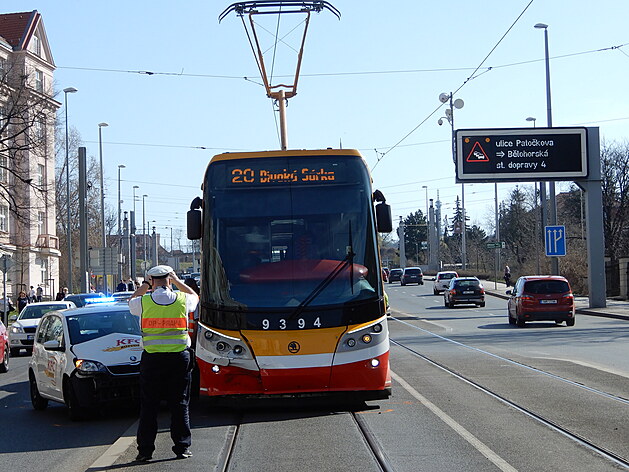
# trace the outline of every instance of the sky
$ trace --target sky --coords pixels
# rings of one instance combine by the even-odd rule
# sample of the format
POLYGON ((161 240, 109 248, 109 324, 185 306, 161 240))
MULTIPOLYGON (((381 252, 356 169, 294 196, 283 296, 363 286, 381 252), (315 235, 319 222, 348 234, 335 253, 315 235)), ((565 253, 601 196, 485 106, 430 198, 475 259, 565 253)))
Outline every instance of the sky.
MULTIPOLYGON (((446 112, 438 97, 445 91, 464 101, 464 107, 453 112, 456 129, 546 126, 546 87, 543 31, 532 27, 537 23, 548 24, 553 126, 599 126, 603 141, 625 141, 629 136, 629 34, 626 27, 628 0, 452 0, 448 2, 351 0, 330 1, 342 14, 340 19, 327 11, 312 15, 305 46, 297 95, 287 102, 288 148, 311 149, 341 146, 360 150, 371 169, 374 186, 384 192, 395 219, 426 208, 426 198, 442 200, 442 212, 449 215, 461 190, 452 161, 449 124, 437 125, 446 112)), ((218 17, 230 2, 188 0, 184 2, 148 0, 94 2, 74 0, 2 0, 1 13, 37 10, 41 13, 56 66, 55 89, 62 104, 64 87, 75 87, 79 92, 68 95, 68 121, 81 135, 89 156, 98 157, 98 122, 110 124, 102 130, 106 204, 117 209, 118 165, 126 165, 120 172, 122 211, 132 210, 135 185, 137 219, 141 228, 143 194, 146 220, 160 232, 168 248, 171 226, 176 236, 185 232, 185 214, 193 197, 200 196, 201 179, 212 156, 221 152, 280 149, 277 114, 266 94, 241 20, 232 12, 219 24, 218 17)), ((298 14, 281 17, 279 47, 272 49, 278 16, 266 15, 259 34, 268 54, 264 57, 276 83, 289 81, 294 73, 294 50, 299 47, 298 14)), ((494 204, 494 184, 465 184, 466 211, 472 223, 491 228, 494 204)), ((498 200, 505 200, 513 184, 500 184, 498 200)), ((567 189, 568 183, 560 183, 557 190, 567 189)))

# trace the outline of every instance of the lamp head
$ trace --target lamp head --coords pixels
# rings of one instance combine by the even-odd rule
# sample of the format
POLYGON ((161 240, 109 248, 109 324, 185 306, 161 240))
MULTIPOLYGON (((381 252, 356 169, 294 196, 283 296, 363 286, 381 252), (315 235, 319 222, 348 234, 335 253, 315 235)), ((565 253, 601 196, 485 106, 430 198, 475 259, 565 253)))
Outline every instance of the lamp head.
POLYGON ((446 103, 450 98, 450 94, 446 93, 441 93, 439 96, 439 101, 442 103, 446 103))
POLYGON ((109 126, 108 123, 104 122, 102 122, 98 124, 99 129, 100 128, 104 127, 108 127, 109 126))
POLYGON ((438 124, 439 126, 443 125, 443 119, 441 118, 438 119, 438 124))
POLYGON ((530 116, 526 118, 527 119, 525 120, 530 122, 531 121, 535 122, 536 120, 536 118, 534 117, 530 117, 530 116))
POLYGON ((547 29, 548 27, 548 25, 543 23, 538 23, 534 25, 534 28, 541 29, 547 29))
POLYGON ((123 164, 122 164, 118 165, 119 170, 120 169, 125 168, 127 167, 123 164))
POLYGON ((76 88, 72 87, 68 87, 64 89, 63 90, 63 91, 65 94, 70 93, 76 93, 78 90, 76 88))

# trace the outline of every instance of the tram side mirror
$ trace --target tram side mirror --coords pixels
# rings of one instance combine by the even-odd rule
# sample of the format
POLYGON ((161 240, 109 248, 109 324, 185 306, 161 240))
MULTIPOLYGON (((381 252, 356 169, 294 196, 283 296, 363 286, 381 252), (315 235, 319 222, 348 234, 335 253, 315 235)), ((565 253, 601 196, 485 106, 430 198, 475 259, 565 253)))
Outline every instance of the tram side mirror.
POLYGON ((383 194, 380 190, 375 190, 372 196, 374 202, 378 202, 375 207, 376 217, 376 221, 377 231, 381 233, 389 233, 393 230, 391 211, 390 206, 386 204, 386 199, 383 194))
POLYGON ((193 240, 197 240, 201 239, 202 235, 202 213, 200 209, 201 208, 202 200, 198 197, 196 197, 191 204, 190 210, 187 213, 187 235, 188 239, 193 240))
POLYGON ((387 204, 383 202, 377 204, 375 208, 376 212, 376 219, 377 231, 381 233, 390 233, 393 228, 392 224, 391 207, 387 204))

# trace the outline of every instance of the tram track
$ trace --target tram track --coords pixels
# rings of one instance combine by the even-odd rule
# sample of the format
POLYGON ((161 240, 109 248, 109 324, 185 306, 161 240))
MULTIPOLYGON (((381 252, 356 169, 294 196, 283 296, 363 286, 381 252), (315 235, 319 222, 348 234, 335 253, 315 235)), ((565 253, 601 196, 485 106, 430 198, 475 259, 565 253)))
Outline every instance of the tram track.
MULTIPOLYGON (((412 347, 391 338, 391 343, 407 351, 433 366, 460 380, 506 405, 560 434, 619 466, 629 470, 629 459, 566 427, 551 419, 509 399, 504 395, 499 393, 494 390, 483 385, 469 377, 426 355, 421 353, 412 347)), ((471 349, 481 354, 485 354, 515 366, 526 368, 539 374, 546 375, 557 381, 564 382, 576 387, 581 388, 591 394, 598 395, 623 404, 629 404, 627 399, 580 384, 550 373, 528 366, 480 349, 452 340, 397 319, 390 317, 394 320, 462 347, 471 349)))
MULTIPOLYGON (((370 428, 367 423, 360 415, 360 411, 347 410, 345 411, 339 411, 338 414, 345 414, 349 416, 353 422, 363 441, 368 451, 381 472, 394 472, 395 470, 391 464, 383 448, 370 428)), ((243 423, 244 413, 240 412, 234 418, 233 424, 229 426, 226 432, 224 442, 217 459, 217 463, 214 469, 215 472, 228 472, 231 468, 241 427, 243 423)))

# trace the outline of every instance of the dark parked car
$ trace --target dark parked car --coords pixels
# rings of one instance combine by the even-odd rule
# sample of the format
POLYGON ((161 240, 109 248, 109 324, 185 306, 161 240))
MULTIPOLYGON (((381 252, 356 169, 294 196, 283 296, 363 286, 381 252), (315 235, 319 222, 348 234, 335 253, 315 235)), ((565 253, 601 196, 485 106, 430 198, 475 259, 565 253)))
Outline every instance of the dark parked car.
POLYGON ((421 268, 417 267, 408 267, 403 270, 400 280, 402 286, 412 283, 416 283, 419 285, 423 285, 423 274, 421 268))
POLYGON ((451 279, 448 289, 444 291, 444 303, 445 307, 452 308, 456 304, 474 304, 481 307, 485 307, 485 296, 484 289, 479 279, 475 277, 459 277, 451 279))
POLYGON ((559 324, 565 321, 568 326, 575 326, 575 312, 574 297, 569 282, 562 276, 523 276, 517 279, 513 290, 505 292, 512 296, 508 301, 508 315, 510 324, 516 324, 520 327, 524 327, 527 321, 538 321, 549 320, 559 324))
POLYGON ((400 281, 403 271, 403 269, 399 268, 394 268, 396 269, 391 269, 390 274, 389 272, 388 282, 391 283, 395 281, 400 281))

